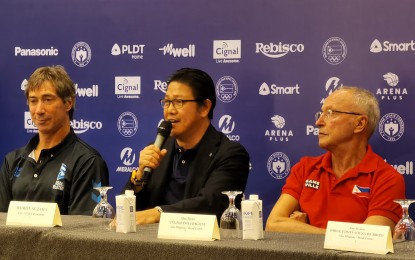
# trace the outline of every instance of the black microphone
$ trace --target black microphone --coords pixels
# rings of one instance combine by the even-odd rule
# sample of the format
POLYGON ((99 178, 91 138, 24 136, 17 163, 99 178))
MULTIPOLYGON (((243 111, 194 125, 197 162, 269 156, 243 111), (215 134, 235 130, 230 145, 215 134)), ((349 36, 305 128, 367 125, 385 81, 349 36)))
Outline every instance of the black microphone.
MULTIPOLYGON (((154 144, 156 147, 161 148, 164 143, 164 142, 170 135, 172 127, 172 123, 169 121, 163 120, 160 124, 157 130, 157 135, 154 144)), ((143 183, 141 184, 145 185, 147 184, 151 175, 152 170, 153 169, 149 167, 145 167, 143 171, 142 181, 143 183)))

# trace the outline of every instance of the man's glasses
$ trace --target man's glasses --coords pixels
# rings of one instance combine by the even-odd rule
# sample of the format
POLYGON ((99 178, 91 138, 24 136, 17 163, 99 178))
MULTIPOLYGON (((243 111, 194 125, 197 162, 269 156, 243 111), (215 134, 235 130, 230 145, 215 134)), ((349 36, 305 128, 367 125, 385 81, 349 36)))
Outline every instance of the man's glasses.
POLYGON ((353 112, 349 112, 334 110, 329 109, 327 110, 321 113, 321 111, 316 113, 315 116, 315 120, 318 121, 322 115, 324 120, 329 120, 332 114, 335 113, 345 114, 356 115, 361 115, 363 114, 353 112))
POLYGON ((184 103, 187 102, 201 102, 201 100, 191 100, 175 99, 171 100, 165 99, 160 99, 160 104, 162 108, 166 109, 170 107, 170 104, 173 104, 173 107, 177 109, 178 109, 182 108, 184 103))

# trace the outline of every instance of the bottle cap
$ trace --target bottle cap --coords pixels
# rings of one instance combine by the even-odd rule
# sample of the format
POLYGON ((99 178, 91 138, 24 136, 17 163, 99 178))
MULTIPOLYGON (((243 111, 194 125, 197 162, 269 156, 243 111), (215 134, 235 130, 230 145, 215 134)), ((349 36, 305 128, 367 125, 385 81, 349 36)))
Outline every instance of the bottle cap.
POLYGON ((252 194, 249 196, 249 200, 259 200, 259 196, 256 194, 252 194))
POLYGON ((132 190, 125 190, 125 195, 130 196, 134 196, 134 191, 132 190))

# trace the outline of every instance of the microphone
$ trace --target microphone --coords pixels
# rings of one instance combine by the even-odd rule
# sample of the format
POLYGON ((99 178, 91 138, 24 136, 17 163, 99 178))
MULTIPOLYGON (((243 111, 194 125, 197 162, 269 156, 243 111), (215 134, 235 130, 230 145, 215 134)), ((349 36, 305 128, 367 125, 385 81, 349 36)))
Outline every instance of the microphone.
MULTIPOLYGON (((172 123, 169 121, 163 120, 160 124, 157 130, 157 135, 154 144, 156 147, 161 148, 164 143, 164 142, 170 135, 172 127, 172 123)), ((145 185, 147 184, 151 175, 151 173, 153 169, 149 167, 145 167, 143 171, 142 181, 143 183, 141 184, 145 185)))

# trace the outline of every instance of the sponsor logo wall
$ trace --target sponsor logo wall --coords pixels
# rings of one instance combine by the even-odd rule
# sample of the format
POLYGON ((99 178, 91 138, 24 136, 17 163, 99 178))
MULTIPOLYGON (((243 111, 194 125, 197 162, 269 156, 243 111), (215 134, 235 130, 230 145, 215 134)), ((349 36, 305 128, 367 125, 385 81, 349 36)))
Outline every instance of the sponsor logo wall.
MULTIPOLYGON (((0 129, 0 154, 2 158, 10 151, 25 144, 37 130, 31 119, 23 92, 30 74, 39 66, 60 64, 66 68, 77 87, 77 106, 71 125, 79 136, 97 149, 108 163, 111 183, 115 188, 108 193, 114 206, 114 196, 120 193, 132 170, 137 167, 139 151, 154 140, 157 126, 163 116, 159 101, 166 93, 168 76, 177 69, 184 67, 196 67, 207 71, 214 79, 217 98, 217 103, 212 124, 230 139, 241 142, 251 155, 251 169, 246 194, 257 193, 263 201, 265 220, 278 197, 292 166, 303 156, 316 156, 325 152, 318 147, 318 129, 314 124, 314 115, 320 109, 325 97, 342 85, 357 85, 371 90, 378 97, 381 107, 381 119, 370 143, 377 152, 404 177, 407 185, 407 197, 415 198, 413 165, 415 158, 415 49, 412 12, 415 8, 415 2, 405 0, 398 6, 391 0, 348 1, 344 2, 324 0, 296 3, 291 1, 269 0, 265 6, 253 1, 244 2, 233 0, 223 3, 217 9, 217 3, 205 0, 176 5, 174 1, 158 4, 142 1, 125 1, 110 3, 94 0, 82 4, 82 8, 69 4, 58 4, 50 0, 38 0, 38 7, 21 19, 21 9, 31 5, 32 1, 24 0, 18 3, 10 2, 0 7, 0 31, 5 39, 0 50, 0 117, 3 123, 0 129), (244 17, 255 17, 255 19, 240 19, 244 17), (179 10, 174 16, 171 10, 179 10), (314 8, 320 5, 326 8, 314 8)), ((318 189, 319 184, 311 180, 304 185, 318 189)))

